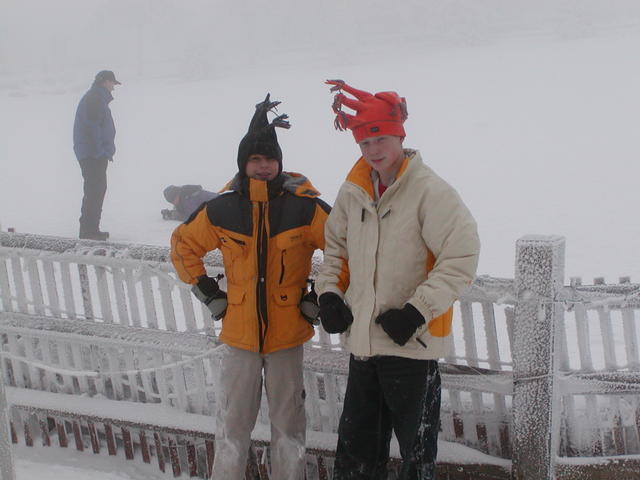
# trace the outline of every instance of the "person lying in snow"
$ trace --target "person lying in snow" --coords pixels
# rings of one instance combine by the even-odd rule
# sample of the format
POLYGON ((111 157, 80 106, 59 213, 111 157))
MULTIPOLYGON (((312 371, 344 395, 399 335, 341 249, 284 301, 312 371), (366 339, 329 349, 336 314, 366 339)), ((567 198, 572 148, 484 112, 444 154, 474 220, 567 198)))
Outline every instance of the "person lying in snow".
POLYGON ((164 220, 175 220, 183 222, 204 203, 218 196, 218 194, 210 191, 204 190, 201 185, 184 185, 180 186, 170 185, 164 189, 163 193, 166 200, 175 207, 172 209, 164 209, 160 211, 164 220))

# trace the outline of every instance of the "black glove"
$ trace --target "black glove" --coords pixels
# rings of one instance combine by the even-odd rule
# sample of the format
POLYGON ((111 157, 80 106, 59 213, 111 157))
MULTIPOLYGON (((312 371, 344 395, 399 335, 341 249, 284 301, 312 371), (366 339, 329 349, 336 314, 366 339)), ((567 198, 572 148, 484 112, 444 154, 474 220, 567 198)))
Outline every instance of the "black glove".
POLYGON ((381 325, 383 329, 392 340, 397 344, 401 346, 405 345, 419 327, 425 323, 425 320, 421 313, 411 304, 407 303, 402 309, 392 309, 378 316, 374 322, 381 325))
POLYGON ((218 320, 224 317, 227 307, 227 294, 219 288, 218 283, 215 279, 204 275, 199 278, 197 283, 192 289, 192 291, 197 298, 207 306, 211 313, 213 318, 218 320))
POLYGON ((318 316, 319 314, 318 297, 314 287, 315 283, 310 280, 311 289, 307 293, 306 289, 302 289, 304 293, 299 304, 300 311, 306 321, 315 326, 319 324, 319 320, 318 316))
POLYGON ((200 290, 206 297, 210 297, 215 295, 220 289, 218 283, 215 279, 210 277, 206 275, 203 275, 198 278, 197 286, 200 290))
POLYGON ((320 309, 319 314, 323 327, 327 333, 342 333, 347 330, 353 321, 353 315, 345 303, 336 293, 330 292, 326 292, 319 296, 319 305, 320 309))

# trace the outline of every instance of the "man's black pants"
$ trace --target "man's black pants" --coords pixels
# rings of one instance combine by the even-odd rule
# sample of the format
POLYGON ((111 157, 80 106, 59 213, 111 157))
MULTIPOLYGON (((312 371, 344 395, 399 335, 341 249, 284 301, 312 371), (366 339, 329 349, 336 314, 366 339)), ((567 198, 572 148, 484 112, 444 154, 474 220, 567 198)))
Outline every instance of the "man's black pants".
POLYGON ((352 355, 350 359, 349 371, 343 411, 340 421, 333 480, 386 480, 392 428, 397 437, 403 462, 399 480, 435 480, 435 465, 439 425, 441 389, 438 365, 436 360, 419 360, 390 356, 378 356, 359 361, 352 355))
POLYGON ((107 180, 106 173, 108 162, 108 158, 100 159, 88 158, 78 160, 80 165, 84 182, 84 194, 81 207, 80 228, 80 233, 94 233, 99 231, 99 227, 104 199, 107 188, 107 180))

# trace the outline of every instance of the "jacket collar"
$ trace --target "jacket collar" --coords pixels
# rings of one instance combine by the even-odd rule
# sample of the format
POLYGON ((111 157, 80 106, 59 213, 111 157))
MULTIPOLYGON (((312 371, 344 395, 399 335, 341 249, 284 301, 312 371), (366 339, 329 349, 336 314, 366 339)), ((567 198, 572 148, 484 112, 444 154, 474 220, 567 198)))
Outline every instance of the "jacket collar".
POLYGON ((296 196, 314 198, 319 196, 320 194, 305 176, 298 173, 290 172, 283 172, 273 180, 269 181, 258 180, 249 178, 244 175, 236 174, 232 180, 227 183, 221 192, 230 191, 235 191, 252 201, 265 202, 274 198, 284 191, 290 192, 296 196))
MULTIPOLYGON (((375 201, 376 197, 374 190, 373 179, 372 174, 373 168, 367 164, 363 157, 360 157, 346 177, 346 181, 351 183, 362 189, 368 194, 372 201, 375 201)), ((397 175, 396 182, 400 179, 410 166, 412 164, 420 160, 420 156, 417 150, 408 149, 404 149, 405 157, 397 175)))
POLYGON ((107 89, 100 85, 95 84, 94 83, 90 89, 94 91, 98 94, 108 103, 112 101, 114 97, 112 95, 107 89))

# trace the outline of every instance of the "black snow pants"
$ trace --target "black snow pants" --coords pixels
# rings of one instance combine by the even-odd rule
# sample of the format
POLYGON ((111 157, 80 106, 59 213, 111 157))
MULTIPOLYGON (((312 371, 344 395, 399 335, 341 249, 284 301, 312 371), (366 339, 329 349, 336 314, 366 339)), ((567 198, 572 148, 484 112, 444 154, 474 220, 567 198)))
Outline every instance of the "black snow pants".
POLYGON ((102 211, 103 203, 107 188, 107 178, 106 173, 108 162, 108 158, 101 159, 87 158, 89 159, 78 159, 80 165, 84 181, 84 185, 83 189, 84 193, 81 209, 80 224, 80 233, 94 233, 99 231, 99 227, 102 211))
POLYGON ((378 356, 360 360, 351 355, 343 412, 340 421, 333 480, 386 480, 390 441, 393 429, 399 442, 402 465, 399 480, 434 480, 440 413, 441 385, 437 361, 411 359, 392 356, 378 356))

